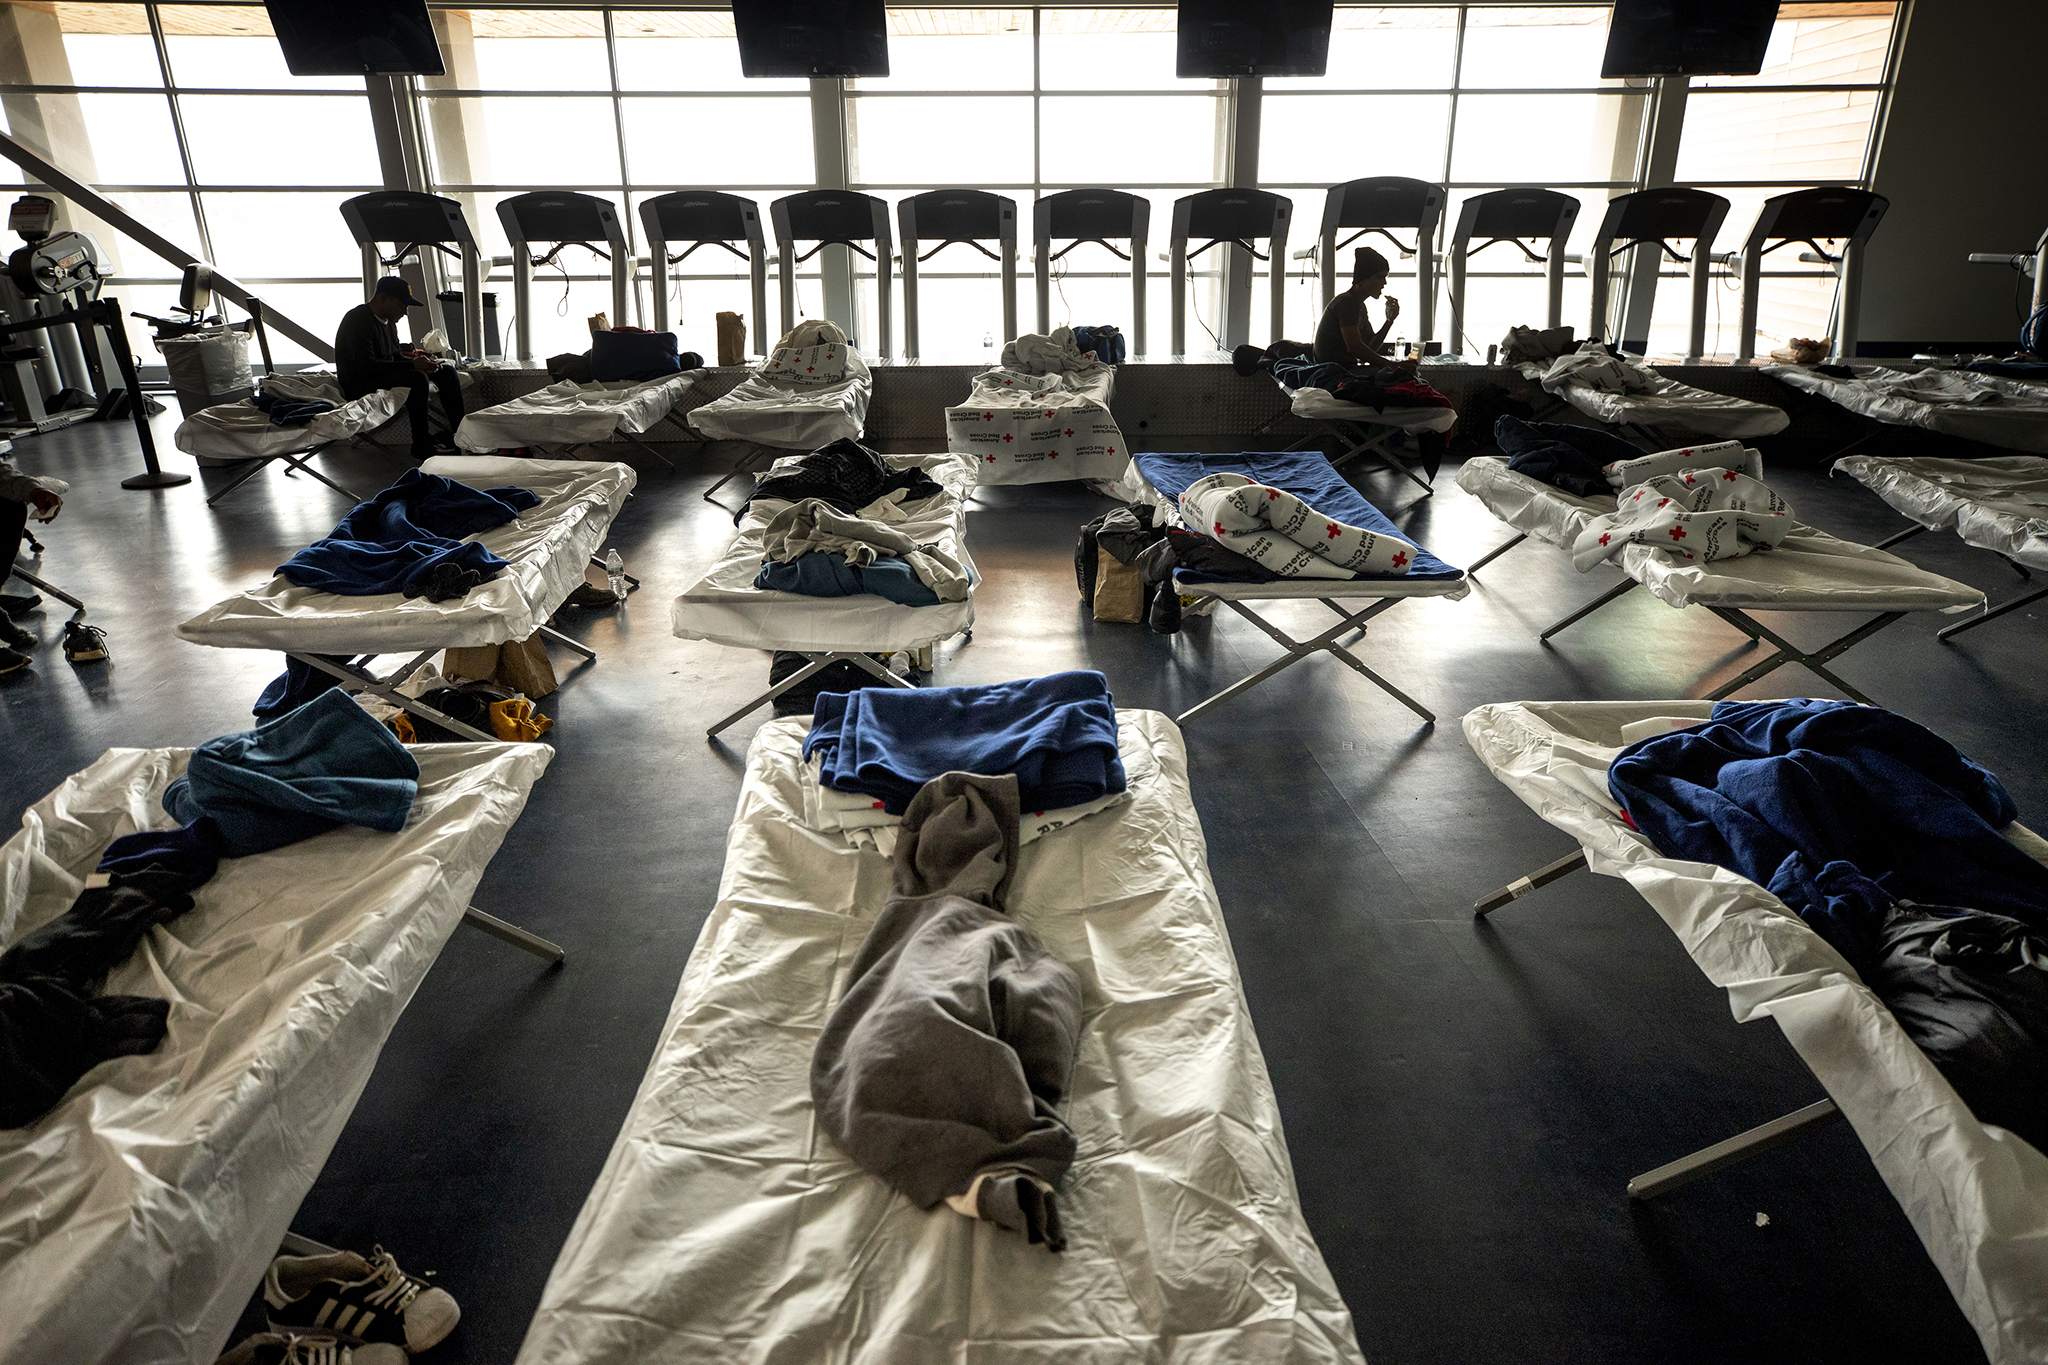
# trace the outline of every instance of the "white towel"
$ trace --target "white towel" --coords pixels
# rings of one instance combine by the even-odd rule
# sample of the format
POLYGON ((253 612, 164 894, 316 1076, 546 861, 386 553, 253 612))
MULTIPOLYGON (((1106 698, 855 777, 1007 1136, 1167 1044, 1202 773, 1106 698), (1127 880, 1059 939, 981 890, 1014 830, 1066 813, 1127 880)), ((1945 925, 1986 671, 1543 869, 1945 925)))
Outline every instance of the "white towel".
POLYGON ((1795 525, 1791 504, 1762 482, 1731 470, 1711 468, 1655 477, 1621 494, 1617 512, 1590 521, 1572 546, 1577 570, 1584 573, 1630 544, 1643 544, 1681 560, 1706 562, 1737 557, 1782 543, 1795 525))
POLYGON ((1355 573, 1406 574, 1413 561, 1416 546, 1403 540, 1336 522, 1287 491, 1258 483, 1239 473, 1210 474, 1190 485, 1178 500, 1183 524, 1284 577, 1349 579, 1355 573))

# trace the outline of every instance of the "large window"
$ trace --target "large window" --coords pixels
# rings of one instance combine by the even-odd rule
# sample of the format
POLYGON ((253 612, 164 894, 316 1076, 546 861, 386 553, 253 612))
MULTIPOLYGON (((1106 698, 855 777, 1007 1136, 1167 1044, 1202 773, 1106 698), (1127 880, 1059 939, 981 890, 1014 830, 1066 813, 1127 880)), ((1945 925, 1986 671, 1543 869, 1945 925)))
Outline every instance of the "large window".
MULTIPOLYGON (((93 186, 145 224, 249 285, 285 314, 323 335, 331 333, 342 312, 362 300, 355 248, 335 208, 341 200, 383 184, 362 81, 290 76, 261 5, 0 3, 0 103, 11 135, 93 186)), ((175 274, 166 262, 115 230, 67 206, 68 224, 93 233, 113 258, 113 288, 130 310, 160 313, 176 300, 175 274)), ((287 338, 273 333, 273 351, 281 361, 311 358, 287 338)), ((21 185, 20 171, 5 162, 6 185, 21 185)))

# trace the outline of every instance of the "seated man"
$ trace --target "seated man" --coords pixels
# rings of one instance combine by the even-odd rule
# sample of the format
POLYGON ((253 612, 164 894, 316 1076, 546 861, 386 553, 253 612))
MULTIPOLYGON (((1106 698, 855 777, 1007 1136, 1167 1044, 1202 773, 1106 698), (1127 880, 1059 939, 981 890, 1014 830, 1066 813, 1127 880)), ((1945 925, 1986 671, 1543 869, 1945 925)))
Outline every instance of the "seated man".
POLYGON ((345 313, 335 338, 337 378, 345 400, 353 400, 380 389, 410 387, 406 408, 411 423, 413 460, 459 453, 451 440, 430 441, 429 387, 437 387, 452 433, 464 416, 459 376, 455 367, 416 349, 400 349, 395 326, 410 306, 423 306, 402 277, 388 275, 378 281, 370 301, 345 313))
POLYGON ((1400 368, 1412 371, 1418 367, 1417 359, 1396 360, 1383 348, 1386 336, 1399 314, 1398 300, 1388 296, 1385 301, 1385 321, 1377 330, 1371 328, 1364 307, 1365 299, 1381 296, 1387 283, 1388 263, 1378 251, 1362 247, 1355 252, 1353 279, 1350 288, 1334 297, 1322 315, 1314 340, 1313 355, 1318 362, 1400 368))

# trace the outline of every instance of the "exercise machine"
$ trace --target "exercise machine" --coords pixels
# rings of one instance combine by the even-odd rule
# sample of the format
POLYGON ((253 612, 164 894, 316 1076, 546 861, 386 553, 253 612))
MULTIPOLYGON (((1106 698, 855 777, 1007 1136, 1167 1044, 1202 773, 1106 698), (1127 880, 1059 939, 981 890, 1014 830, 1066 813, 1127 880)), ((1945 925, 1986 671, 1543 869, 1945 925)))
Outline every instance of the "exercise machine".
POLYGON ((777 245, 781 333, 785 335, 796 326, 796 267, 832 245, 875 262, 878 294, 876 352, 883 359, 891 357, 893 309, 891 281, 894 250, 887 203, 874 196, 843 190, 812 190, 776 199, 769 208, 777 245), (815 242, 809 251, 797 255, 797 242, 815 242), (859 245, 871 241, 873 250, 859 245))
MULTIPOLYGON (((468 339, 484 337, 482 290, 483 266, 478 245, 458 200, 413 191, 377 191, 344 201, 339 211, 361 249, 364 297, 370 296, 379 277, 412 261, 414 278, 408 280, 427 308, 427 329, 440 328, 457 354, 464 353, 468 339), (445 256, 458 262, 461 284, 462 313, 458 319, 444 315, 441 302, 441 258, 445 256), (385 243, 395 248, 390 256, 382 254, 385 243)), ((413 332, 415 342, 423 335, 424 329, 413 332)))
POLYGON ((1886 196, 1847 187, 1823 187, 1796 191, 1765 200, 1741 253, 1741 308, 1737 347, 1737 364, 1754 358, 1763 257, 1792 243, 1802 243, 1812 249, 1812 260, 1831 266, 1838 280, 1832 358, 1838 362, 1855 358, 1860 316, 1862 250, 1890 206, 1886 196), (1819 244, 1826 239, 1842 243, 1832 256, 1819 244))
POLYGON ((627 323, 633 264, 622 225, 612 201, 579 192, 541 191, 517 195, 498 204, 497 212, 512 249, 515 357, 523 364, 532 362, 531 298, 534 268, 556 262, 563 251, 573 244, 609 262, 612 302, 609 320, 621 326, 627 323), (533 254, 541 244, 549 247, 543 254, 533 254))
POLYGON ((1034 206, 1033 249, 1038 334, 1050 332, 1051 265, 1085 242, 1098 245, 1131 264, 1132 298, 1131 328, 1132 356, 1147 354, 1146 255, 1151 204, 1145 198, 1115 189, 1077 188, 1040 198, 1034 206), (1131 244, 1128 254, 1112 244, 1120 239, 1131 244), (1067 243, 1055 252, 1054 240, 1067 243))
POLYGON ((758 205, 751 199, 716 191, 677 191, 641 201, 639 209, 652 269, 653 296, 652 327, 655 332, 670 331, 669 292, 674 268, 701 247, 715 245, 748 262, 754 352, 765 355, 768 349, 766 275, 768 259, 758 205), (685 246, 678 254, 669 254, 675 246, 685 246), (744 252, 734 242, 746 243, 744 252))
POLYGON ((1007 340, 1017 337, 1017 229, 1015 200, 988 192, 966 189, 940 189, 908 197, 898 203, 904 302, 904 355, 913 361, 920 356, 918 266, 948 246, 958 244, 970 246, 999 263, 1002 289, 1002 337, 1007 340), (921 242, 936 238, 936 245, 919 256, 921 242), (999 244, 993 252, 985 243, 991 241, 999 244))
POLYGON ((1546 328, 1557 328, 1561 323, 1563 274, 1567 241, 1581 204, 1571 196, 1538 187, 1505 188, 1465 199, 1451 242, 1449 284, 1451 316, 1449 350, 1463 353, 1466 339, 1464 325, 1468 257, 1499 243, 1509 243, 1521 250, 1527 262, 1544 265, 1547 287, 1546 328), (1547 242, 1545 253, 1539 257, 1524 239, 1547 242), (1475 236, 1486 238, 1477 247, 1470 245, 1475 236))
POLYGON ((1627 308, 1629 316, 1641 321, 1645 337, 1628 339, 1626 324, 1614 329, 1624 334, 1620 349, 1636 353, 1647 351, 1647 336, 1662 255, 1690 267, 1691 293, 1685 364, 1698 365, 1703 352, 1713 243, 1731 205, 1724 197, 1696 189, 1662 188, 1622 195, 1610 201, 1585 262, 1591 285, 1590 319, 1586 336, 1590 341, 1607 338, 1612 258, 1638 246, 1653 247, 1656 257, 1647 268, 1632 273, 1627 308), (1670 244, 1674 239, 1692 241, 1692 256, 1682 255, 1670 244))
POLYGON ((1318 244, 1295 254, 1296 260, 1312 255, 1318 258, 1323 308, 1327 308, 1337 292, 1338 252, 1366 236, 1376 234, 1392 245, 1402 259, 1416 259, 1418 346, 1424 350, 1433 338, 1436 284, 1435 241, 1445 200, 1443 187, 1407 177, 1366 177, 1331 187, 1327 192, 1318 244), (1405 246, 1393 233, 1397 230, 1414 230, 1414 246, 1405 246), (1349 228, 1352 234, 1339 243, 1336 234, 1349 228))
MULTIPOLYGON (((1190 261, 1218 245, 1244 250, 1252 259, 1269 261, 1271 327, 1269 342, 1283 336, 1285 246, 1292 205, 1287 197, 1260 190, 1225 188, 1199 192, 1176 200, 1169 247, 1171 302, 1170 335, 1173 356, 1185 355, 1185 320, 1188 266, 1190 261), (1261 256, 1253 242, 1264 238, 1268 252, 1261 256), (1207 239, 1191 250, 1189 242, 1197 237, 1207 239)), ((1250 280, 1247 270, 1241 283, 1248 312, 1250 280)), ((1220 349, 1230 349, 1227 322, 1225 335, 1218 339, 1220 349)))

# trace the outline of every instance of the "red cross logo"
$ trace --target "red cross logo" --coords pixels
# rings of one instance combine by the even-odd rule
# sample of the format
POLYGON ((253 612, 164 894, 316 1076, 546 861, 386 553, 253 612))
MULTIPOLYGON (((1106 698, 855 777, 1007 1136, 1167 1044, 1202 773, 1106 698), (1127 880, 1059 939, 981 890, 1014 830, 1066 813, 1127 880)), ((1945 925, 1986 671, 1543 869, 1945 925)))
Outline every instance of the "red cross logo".
POLYGON ((1670 500, 1668 499, 1661 499, 1657 505, 1657 509, 1661 509, 1669 504, 1670 500))
POLYGON ((1391 561, 1394 567, 1398 568, 1405 567, 1408 562, 1408 557, 1405 552, 1397 552, 1391 561))
POLYGON ((1073 429, 1067 428, 1064 432, 1065 437, 1071 438, 1074 434, 1073 429))
POLYGON ((985 412, 984 417, 984 421, 992 421, 993 416, 992 412, 985 412))
POLYGON ((1599 539, 1599 544, 1604 547, 1610 543, 1611 539, 1611 534, 1604 533, 1599 539))
POLYGON ((815 367, 813 366, 806 366, 806 373, 814 373, 815 367))
POLYGON ((1327 537, 1331 539, 1337 538, 1341 533, 1341 529, 1337 524, 1332 524, 1327 527, 1327 537))
POLYGON ((871 803, 871 809, 885 809, 885 803, 878 800, 871 803))
POLYGON ((1640 501, 1644 494, 1640 491, 1635 494, 1633 500, 1640 501))
POLYGON ((1696 482, 1696 478, 1693 472, 1688 471, 1685 476, 1684 481, 1687 485, 1691 485, 1696 482))
POLYGON ((986 457, 988 462, 995 462, 996 457, 992 454, 991 454, 986 457))
POLYGON ((1693 448, 1686 448, 1678 452, 1682 458, 1690 458, 1694 453, 1693 448))
POLYGON ((1269 501, 1273 500, 1277 500, 1280 495, 1279 490, 1269 490, 1269 501))
POLYGON ((1010 386, 1014 381, 1006 379, 1004 382, 1004 386, 1010 386))
POLYGON ((1012 434, 1007 433, 1002 437, 1006 444, 1012 441, 1012 434))
POLYGON ((1106 447, 1106 453, 1110 455, 1114 455, 1115 451, 1114 447, 1106 447))
POLYGON ((1724 481, 1735 481, 1737 477, 1736 473, 1732 471, 1724 471, 1723 477, 1724 481))
POLYGON ((1675 526, 1670 529, 1669 534, 1674 541, 1686 538, 1687 533, 1683 527, 1679 526, 1675 526))
POLYGON ((783 363, 775 361, 771 368, 781 368, 783 363))
POLYGON ((1217 521, 1214 526, 1214 534, 1220 538, 1225 532, 1221 522, 1217 521))
POLYGON ((1053 410, 1047 410, 1045 413, 1045 417, 1049 419, 1053 418, 1055 414, 1053 410))

